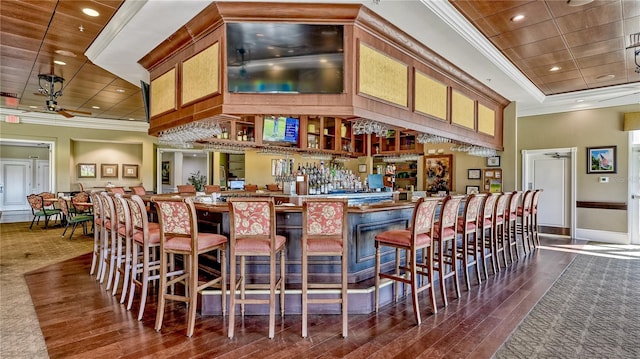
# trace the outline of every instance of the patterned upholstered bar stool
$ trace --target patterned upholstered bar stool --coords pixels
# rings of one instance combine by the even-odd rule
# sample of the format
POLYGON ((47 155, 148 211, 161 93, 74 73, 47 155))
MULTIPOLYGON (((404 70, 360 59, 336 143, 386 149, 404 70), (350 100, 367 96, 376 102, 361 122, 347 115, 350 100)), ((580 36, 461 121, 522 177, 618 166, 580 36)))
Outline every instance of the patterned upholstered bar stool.
POLYGON ((132 237, 133 233, 129 208, 128 203, 123 199, 121 194, 117 193, 112 195, 111 194, 116 211, 117 224, 115 253, 111 255, 115 256, 115 276, 112 291, 112 295, 116 295, 120 280, 122 274, 123 280, 120 303, 124 303, 128 290, 130 271, 131 273, 132 237))
POLYGON ((347 206, 347 199, 323 198, 310 198, 303 201, 302 213, 303 217, 302 234, 302 337, 307 337, 307 328, 308 304, 327 304, 336 303, 341 304, 342 316, 342 334, 346 339, 348 332, 348 308, 347 304, 348 270, 348 250, 347 223, 348 219, 347 206), (340 283, 309 283, 308 260, 309 256, 322 257, 340 257, 341 262, 340 283), (340 290, 339 298, 309 298, 309 288, 316 290, 323 289, 336 289, 340 290))
POLYGON ((500 263, 499 258, 501 252, 505 269, 507 266, 507 257, 506 252, 508 244, 507 245, 505 222, 506 208, 511 197, 511 193, 503 193, 499 195, 494 211, 493 218, 493 237, 494 253, 496 261, 497 270, 500 271, 500 263))
POLYGON ((107 278, 106 290, 110 290, 112 285, 115 269, 116 258, 117 236, 118 221, 112 195, 106 192, 101 192, 101 197, 103 205, 104 226, 103 249, 103 253, 102 257, 104 262, 103 266, 103 270, 100 276, 100 283, 104 282, 107 269, 108 267, 109 274, 107 278))
POLYGON ((434 226, 434 247, 433 251, 434 271, 438 271, 441 294, 445 308, 448 304, 445 280, 450 277, 453 277, 454 285, 456 294, 456 298, 460 298, 460 293, 457 263, 457 221, 460 203, 465 196, 446 196, 440 207, 439 219, 434 226))
POLYGON ((479 230, 478 219, 479 221, 479 213, 486 195, 480 194, 479 195, 471 194, 465 200, 463 215, 458 218, 457 229, 458 233, 461 234, 461 245, 457 247, 458 257, 462 263, 462 267, 465 272, 465 281, 467 290, 470 290, 469 268, 475 266, 478 284, 481 283, 480 267, 481 257, 482 253, 480 249, 479 230))
POLYGON ((496 262, 494 234, 493 229, 493 218, 495 207, 499 194, 495 193, 488 193, 486 198, 482 205, 480 217, 480 227, 479 231, 480 241, 480 250, 482 258, 484 275, 485 279, 488 279, 488 273, 486 260, 490 258, 494 276, 497 272, 497 266, 496 262))
POLYGON ((141 198, 136 194, 126 198, 130 211, 133 230, 131 276, 130 288, 127 306, 127 310, 131 309, 135 293, 136 287, 141 287, 141 293, 138 320, 142 319, 144 312, 148 290, 149 283, 159 278, 160 263, 158 251, 160 247, 160 232, 158 223, 149 222, 145 204, 141 198))
POLYGON ((160 284, 155 329, 160 332, 162 325, 166 301, 171 300, 185 302, 188 308, 187 325, 187 336, 191 337, 194 331, 196 314, 198 293, 208 287, 218 287, 221 291, 221 308, 223 308, 223 316, 226 303, 226 254, 227 237, 218 234, 206 233, 198 233, 196 211, 192 199, 188 198, 184 199, 164 198, 151 198, 155 204, 159 218, 160 234, 160 284), (199 255, 218 250, 220 257, 220 276, 207 281, 199 281, 199 255), (169 254, 181 255, 183 260, 183 270, 169 271, 169 262, 168 258, 169 254), (184 294, 177 294, 170 290, 178 282, 185 283, 184 294))
POLYGON ((531 215, 532 219, 532 231, 533 233, 532 238, 532 242, 534 249, 540 246, 539 234, 538 213, 538 205, 540 196, 544 189, 537 189, 533 195, 531 215))
POLYGON ((276 234, 275 221, 275 205, 272 197, 266 198, 248 198, 240 197, 228 199, 230 219, 230 293, 229 324, 228 337, 233 339, 235 327, 235 312, 237 303, 241 305, 241 313, 244 317, 246 304, 269 304, 269 338, 273 338, 275 334, 275 323, 276 289, 280 290, 280 315, 284 317, 285 286, 285 264, 286 238, 276 234), (246 256, 258 256, 269 257, 269 281, 268 285, 260 284, 246 284, 246 256), (269 290, 269 299, 252 299, 246 298, 246 288, 260 288, 269 290), (280 255, 280 278, 276 279, 276 263, 278 255, 280 255), (236 264, 237 257, 240 257, 240 277, 238 280, 236 264), (239 288, 241 297, 236 299, 236 292, 239 288))
MULTIPOLYGON (((380 279, 383 278, 404 283, 409 285, 412 298, 414 317, 417 325, 421 325, 421 318, 418 299, 418 294, 422 291, 428 289, 430 298, 432 312, 437 313, 433 283, 433 249, 432 244, 434 215, 439 202, 435 199, 426 200, 422 197, 416 202, 410 227, 402 230, 391 230, 380 233, 375 238, 375 307, 377 313, 379 305, 379 297, 380 279), (380 266, 381 250, 383 246, 395 248, 396 254, 395 268, 393 273, 383 273, 380 266), (400 253, 403 249, 406 254, 406 264, 403 266, 400 260, 400 253), (422 251, 420 258, 417 254, 422 251)), ((398 287, 396 286, 396 296, 397 300, 398 287)))
POLYGON ((520 258, 517 236, 517 210, 522 197, 522 191, 513 191, 507 205, 505 216, 505 237, 506 243, 505 251, 508 250, 510 263, 514 262, 520 258))
POLYGON ((520 234, 522 241, 523 250, 525 255, 532 251, 531 238, 533 234, 532 228, 531 217, 531 208, 534 191, 528 190, 523 194, 521 203, 517 209, 516 234, 520 234))
MULTIPOLYGON (((104 233, 104 227, 103 208, 101 196, 97 192, 92 192, 90 195, 91 202, 93 203, 93 226, 94 240, 92 258, 92 263, 90 271, 90 275, 95 274, 97 268, 97 274, 101 273, 104 261, 101 257, 103 253, 102 249, 104 233)), ((95 280, 99 280, 99 275, 97 275, 95 280)))

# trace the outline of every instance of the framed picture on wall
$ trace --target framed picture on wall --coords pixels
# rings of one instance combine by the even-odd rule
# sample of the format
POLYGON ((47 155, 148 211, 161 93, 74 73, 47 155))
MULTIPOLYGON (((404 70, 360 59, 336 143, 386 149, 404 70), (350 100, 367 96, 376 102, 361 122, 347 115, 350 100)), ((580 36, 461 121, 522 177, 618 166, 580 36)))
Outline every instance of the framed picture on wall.
POLYGON ((500 167, 500 156, 493 156, 491 157, 487 157, 486 167, 500 167))
POLYGON ((480 191, 480 187, 478 186, 466 186, 466 194, 478 194, 480 191))
POLYGON ((106 178, 117 178, 118 176, 118 165, 116 164, 101 164, 101 177, 106 178))
POLYGON ((81 163, 79 164, 78 165, 78 177, 81 178, 96 178, 96 164, 94 163, 91 164, 87 163, 81 163))
POLYGON ((436 193, 451 192, 454 187, 453 185, 454 181, 453 173, 453 155, 449 154, 444 154, 442 155, 432 155, 424 157, 425 164, 424 169, 425 173, 424 178, 424 187, 427 192, 436 193))
POLYGON ((170 161, 162 161, 161 176, 162 184, 167 184, 171 184, 170 178, 171 180, 171 170, 170 161))
POLYGON ((479 169, 468 169, 468 179, 481 179, 481 170, 479 169))
POLYGON ((359 164, 358 167, 358 172, 361 173, 366 173, 367 171, 367 165, 365 164, 359 164))
POLYGON ((617 161, 616 154, 617 146, 601 146, 599 147, 587 147, 587 173, 617 173, 617 161))
POLYGON ((138 178, 138 165, 136 164, 123 164, 122 166, 122 170, 123 178, 138 178))

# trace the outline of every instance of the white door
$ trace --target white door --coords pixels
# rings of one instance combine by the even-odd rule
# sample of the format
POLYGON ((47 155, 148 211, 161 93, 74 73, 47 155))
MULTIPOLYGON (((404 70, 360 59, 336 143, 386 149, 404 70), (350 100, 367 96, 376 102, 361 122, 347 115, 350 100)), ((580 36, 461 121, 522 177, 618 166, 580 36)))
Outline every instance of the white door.
POLYGON ((31 160, 12 160, 0 159, 0 211, 22 210, 26 210, 30 208, 25 197, 30 193, 32 179, 31 164, 31 160))
POLYGON ((629 212, 630 234, 630 242, 633 244, 640 244, 640 144, 635 144, 632 148, 632 155, 630 157, 629 190, 631 199, 629 202, 629 212))
POLYGON ((50 166, 48 160, 37 160, 37 174, 36 189, 35 193, 49 192, 51 191, 50 186, 50 166))
POLYGON ((538 205, 539 211, 538 221, 540 226, 549 227, 551 233, 572 235, 575 225, 572 214, 575 210, 573 204, 573 186, 572 173, 575 159, 573 151, 569 149, 523 151, 523 189, 543 189, 538 205))

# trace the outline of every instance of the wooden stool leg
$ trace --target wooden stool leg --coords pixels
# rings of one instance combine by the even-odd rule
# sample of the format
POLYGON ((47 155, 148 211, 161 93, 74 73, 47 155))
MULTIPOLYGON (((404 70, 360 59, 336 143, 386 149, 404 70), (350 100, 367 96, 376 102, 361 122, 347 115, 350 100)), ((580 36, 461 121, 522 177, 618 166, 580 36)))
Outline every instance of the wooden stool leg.
POLYGON ((229 321, 228 338, 232 339, 234 337, 235 315, 235 308, 237 280, 236 275, 236 257, 234 248, 232 247, 230 250, 229 269, 230 267, 230 281, 229 279, 230 287, 230 291, 229 298, 230 296, 229 313, 229 321))

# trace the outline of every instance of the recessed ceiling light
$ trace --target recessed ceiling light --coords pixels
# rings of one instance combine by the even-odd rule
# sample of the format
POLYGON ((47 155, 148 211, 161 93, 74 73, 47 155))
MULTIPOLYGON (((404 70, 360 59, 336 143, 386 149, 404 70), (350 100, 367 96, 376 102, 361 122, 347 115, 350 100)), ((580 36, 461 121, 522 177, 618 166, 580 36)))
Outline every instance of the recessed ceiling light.
POLYGON ((58 60, 54 60, 54 64, 61 65, 66 65, 66 62, 65 62, 58 60))
POLYGON ((256 33, 256 37, 264 37, 264 34, 260 33, 256 33))
POLYGON ((100 107, 98 106, 92 106, 93 109, 100 109, 100 107))
POLYGON ((574 102, 579 103, 581 103, 585 101, 584 99, 578 99, 574 102))
POLYGON ((615 78, 615 75, 611 74, 605 74, 607 75, 603 75, 596 77, 596 80, 602 81, 603 80, 609 80, 615 78))
POLYGON ((320 60, 321 63, 326 63, 328 60, 324 58, 323 58, 321 59, 320 60))
POLYGON ((120 93, 124 93, 126 91, 123 89, 119 88, 115 90, 117 91, 116 92, 120 93))
POLYGON ((63 56, 72 57, 76 57, 76 54, 70 51, 64 50, 56 50, 55 53, 63 56))
POLYGON ((562 68, 558 66, 554 66, 549 69, 550 72, 554 72, 559 70, 562 68))
POLYGON ((34 109, 38 108, 38 106, 31 105, 28 107, 34 109))
POLYGON ((567 3, 568 5, 573 7, 582 6, 590 3, 594 1, 592 0, 567 0, 567 3))
POLYGON ((514 16, 509 20, 512 22, 517 22, 522 20, 526 17, 524 15, 520 14, 514 16))
POLYGON ((92 17, 96 17, 100 15, 99 12, 93 9, 89 8, 85 8, 81 11, 85 14, 92 17))
POLYGON ((131 121, 135 121, 135 119, 134 118, 130 118, 127 120, 131 121))

